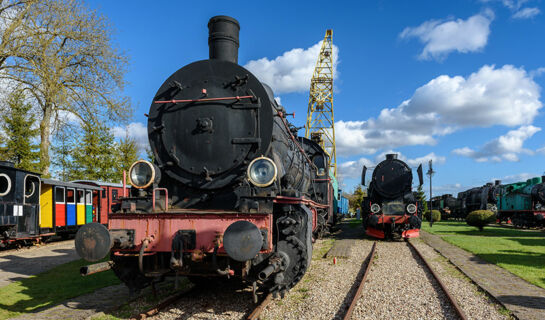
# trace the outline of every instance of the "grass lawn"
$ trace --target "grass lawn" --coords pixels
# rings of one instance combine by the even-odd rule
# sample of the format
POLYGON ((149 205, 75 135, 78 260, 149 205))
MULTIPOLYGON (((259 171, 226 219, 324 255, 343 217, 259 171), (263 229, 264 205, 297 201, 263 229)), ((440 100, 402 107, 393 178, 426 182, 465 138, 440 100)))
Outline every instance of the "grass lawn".
POLYGON ((67 299, 75 297, 95 291, 96 289, 120 283, 118 279, 111 270, 84 277, 79 274, 79 268, 90 263, 83 260, 77 260, 56 267, 50 270, 31 277, 10 284, 6 286, 0 287, 0 319, 4 319, 16 316, 20 314, 32 312, 40 308, 51 307, 67 299))
POLYGON ((439 236, 444 240, 465 250, 473 253, 485 260, 495 264, 540 287, 545 288, 545 232, 530 230, 519 230, 511 228, 494 226, 486 226, 482 232, 475 227, 468 226, 465 222, 451 221, 442 221, 434 224, 431 229, 428 222, 423 222, 422 229, 439 236))

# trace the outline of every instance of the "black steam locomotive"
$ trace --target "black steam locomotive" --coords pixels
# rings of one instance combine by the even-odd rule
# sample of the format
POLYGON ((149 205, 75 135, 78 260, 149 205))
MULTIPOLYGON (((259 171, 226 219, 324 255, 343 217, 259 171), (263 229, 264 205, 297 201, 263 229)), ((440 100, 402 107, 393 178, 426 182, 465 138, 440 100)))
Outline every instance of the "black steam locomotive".
POLYGON ((209 58, 186 65, 170 76, 158 90, 151 105, 148 117, 148 135, 155 163, 141 160, 132 165, 128 178, 132 186, 130 197, 123 199, 119 210, 109 217, 109 231, 97 225, 87 225, 76 236, 76 248, 83 258, 94 261, 110 254, 114 271, 121 280, 134 290, 144 287, 153 279, 171 274, 186 275, 196 282, 212 277, 238 277, 253 283, 254 287, 282 295, 302 278, 311 261, 313 236, 319 236, 333 222, 332 197, 327 154, 315 141, 296 137, 297 129, 287 122, 285 109, 275 101, 271 89, 238 64, 239 24, 234 18, 219 15, 209 20, 209 58))
POLYGON ((500 195, 501 181, 496 180, 494 184, 488 183, 480 187, 476 187, 459 193, 457 199, 455 207, 451 209, 452 211, 452 217, 456 219, 465 219, 470 212, 477 210, 489 210, 497 213, 497 202, 500 195))
MULTIPOLYGON (((422 219, 422 205, 416 198, 412 190, 412 182, 413 178, 411 168, 404 162, 398 159, 396 154, 387 154, 386 159, 378 164, 373 172, 372 178, 367 191, 367 195, 362 202, 362 223, 367 235, 377 238, 384 239, 391 239, 395 236, 406 238, 418 237, 422 219)), ((419 178, 420 185, 423 185, 422 166, 420 165, 417 170, 419 178)), ((362 173, 362 185, 365 185, 365 177, 367 169, 364 165, 362 173)))

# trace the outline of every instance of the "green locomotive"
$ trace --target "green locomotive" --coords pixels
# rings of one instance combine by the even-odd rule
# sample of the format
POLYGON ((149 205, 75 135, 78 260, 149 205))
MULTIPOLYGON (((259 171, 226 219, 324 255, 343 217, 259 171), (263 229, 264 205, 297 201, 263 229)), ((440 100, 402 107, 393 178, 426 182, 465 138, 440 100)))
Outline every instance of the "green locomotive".
POLYGON ((517 227, 541 227, 545 226, 545 176, 528 179, 526 182, 519 182, 502 185, 497 205, 498 209, 498 218, 501 222, 510 220, 513 225, 517 227))

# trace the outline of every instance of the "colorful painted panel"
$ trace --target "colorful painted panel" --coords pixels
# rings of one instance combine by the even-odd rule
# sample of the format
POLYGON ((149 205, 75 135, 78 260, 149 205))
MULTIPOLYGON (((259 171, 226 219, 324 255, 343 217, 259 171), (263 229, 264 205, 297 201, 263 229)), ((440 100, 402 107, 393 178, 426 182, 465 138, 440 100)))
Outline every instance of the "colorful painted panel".
POLYGON ((75 190, 73 189, 67 189, 66 194, 66 213, 67 219, 66 224, 67 226, 71 226, 76 225, 76 215, 75 194, 75 190))
POLYGON ((50 185, 42 185, 41 189, 40 202, 40 228, 53 228, 53 187, 50 185))
POLYGON ((83 190, 77 190, 77 199, 76 197, 77 202, 76 206, 77 224, 80 225, 85 224, 85 191, 83 190))
POLYGON ((93 222, 93 212, 92 195, 92 191, 88 191, 90 190, 84 192, 86 193, 85 200, 85 209, 86 207, 85 216, 85 223, 89 223, 93 222))
POLYGON ((63 187, 55 187, 55 226, 65 226, 66 224, 66 216, 65 195, 65 188, 63 187))

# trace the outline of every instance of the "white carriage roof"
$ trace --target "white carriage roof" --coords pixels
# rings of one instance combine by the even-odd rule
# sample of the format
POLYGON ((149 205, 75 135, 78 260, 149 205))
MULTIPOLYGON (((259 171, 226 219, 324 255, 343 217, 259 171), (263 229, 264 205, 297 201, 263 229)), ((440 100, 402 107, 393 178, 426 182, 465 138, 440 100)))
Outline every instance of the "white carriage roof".
POLYGON ((60 186, 74 188, 92 190, 101 190, 101 188, 99 187, 79 183, 71 182, 67 182, 51 179, 45 179, 41 178, 42 183, 55 186, 60 186))

